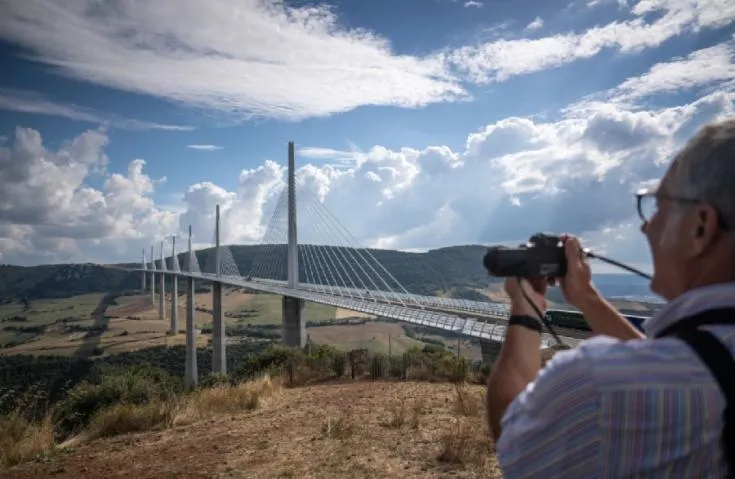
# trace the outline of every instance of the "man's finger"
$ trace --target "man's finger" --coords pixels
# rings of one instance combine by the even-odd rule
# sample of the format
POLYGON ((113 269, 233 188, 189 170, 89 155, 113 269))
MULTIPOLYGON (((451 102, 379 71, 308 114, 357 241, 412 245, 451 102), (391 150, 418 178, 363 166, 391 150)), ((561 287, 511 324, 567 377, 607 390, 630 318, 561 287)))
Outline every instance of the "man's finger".
POLYGON ((534 291, 541 294, 545 294, 548 288, 548 280, 545 278, 536 278, 531 281, 531 285, 534 291))
POLYGON ((581 246, 577 238, 569 237, 564 244, 565 250, 565 254, 568 262, 581 263, 584 254, 582 250, 581 246))

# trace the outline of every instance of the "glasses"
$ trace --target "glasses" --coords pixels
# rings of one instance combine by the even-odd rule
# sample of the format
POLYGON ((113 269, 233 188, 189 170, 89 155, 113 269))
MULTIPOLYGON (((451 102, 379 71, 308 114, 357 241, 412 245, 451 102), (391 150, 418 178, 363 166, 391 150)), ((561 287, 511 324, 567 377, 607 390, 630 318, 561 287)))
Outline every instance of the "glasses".
POLYGON ((671 196, 662 194, 655 190, 650 190, 644 189, 639 191, 635 194, 637 203, 637 211, 642 221, 649 222, 658 209, 658 205, 659 201, 664 200, 673 201, 690 204, 696 204, 701 202, 699 200, 688 198, 671 196))
MULTIPOLYGON (((637 203, 637 211, 641 220, 647 224, 658 210, 658 204, 661 200, 677 202, 687 204, 701 204, 702 200, 684 197, 668 195, 660 193, 654 190, 642 189, 635 194, 637 203)), ((718 210, 717 215, 719 226, 724 230, 728 230, 726 223, 718 210)))

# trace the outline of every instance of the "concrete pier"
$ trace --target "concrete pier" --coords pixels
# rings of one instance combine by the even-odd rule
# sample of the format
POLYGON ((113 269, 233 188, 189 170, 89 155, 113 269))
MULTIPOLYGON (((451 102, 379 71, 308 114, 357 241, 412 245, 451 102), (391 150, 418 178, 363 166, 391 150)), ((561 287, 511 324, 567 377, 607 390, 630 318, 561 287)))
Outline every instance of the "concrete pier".
POLYGON ((170 320, 170 334, 175 336, 178 332, 178 277, 175 273, 172 277, 171 305, 170 320))
POLYGON ((145 293, 147 290, 147 286, 146 282, 147 276, 147 266, 145 258, 145 249, 143 249, 142 256, 142 267, 143 271, 141 277, 142 284, 141 285, 141 293, 145 293))
POLYGON ((190 390, 196 388, 198 383, 197 351, 196 348, 196 332, 194 318, 195 305, 194 300, 195 297, 194 292, 195 286, 193 278, 187 278, 187 296, 186 319, 186 345, 185 384, 186 388, 190 390))
MULTIPOLYGON (((214 373, 226 373, 226 333, 223 308, 223 286, 221 282, 213 281, 212 297, 213 309, 212 337, 213 357, 213 367, 212 369, 214 373)), ((220 208, 217 204, 216 209, 215 240, 215 265, 216 269, 215 273, 217 277, 221 277, 220 232, 220 208)))
POLYGON ((177 273, 179 272, 176 261, 176 239, 175 235, 172 239, 172 270, 174 273, 172 276, 171 308, 170 319, 170 328, 169 333, 175 336, 178 332, 178 277, 177 273))
POLYGON ((304 299, 285 296, 282 299, 282 312, 283 342, 284 346, 302 348, 306 346, 306 339, 307 339, 305 318, 304 311, 305 303, 304 299))
POLYGON ((492 364, 497 358, 500 352, 501 347, 502 343, 497 341, 481 340, 481 350, 482 360, 483 364, 492 364))
MULTIPOLYGON (((288 148, 288 220, 287 227, 288 231, 287 262, 287 279, 289 288, 297 288, 299 283, 298 245, 297 234, 297 217, 295 187, 295 162, 294 143, 289 141, 288 148)), ((298 347, 303 348, 306 344, 306 324, 304 312, 304 301, 298 298, 290 297, 283 297, 282 304, 283 344, 289 347, 298 347)))
MULTIPOLYGON (((198 372, 197 359, 195 313, 195 283, 193 278, 189 277, 187 281, 186 323, 186 341, 185 386, 188 390, 196 388, 198 384, 198 372)), ((188 249, 189 253, 188 272, 192 273, 192 257, 193 259, 191 226, 189 226, 189 232, 188 249)))
POLYGON ((150 281, 151 301, 151 306, 155 306, 155 297, 156 291, 155 293, 156 288, 155 286, 156 276, 155 269, 156 271, 154 256, 154 249, 151 245, 151 257, 150 255, 151 263, 150 281))
POLYGON ((214 373, 226 373, 226 352, 224 315, 222 305, 223 294, 222 293, 222 282, 214 282, 212 291, 213 307, 212 348, 213 346, 213 367, 212 369, 214 373))
POLYGON ((164 272, 166 268, 165 267, 165 259, 163 251, 163 242, 161 242, 161 266, 159 290, 159 320, 165 320, 165 276, 164 272))

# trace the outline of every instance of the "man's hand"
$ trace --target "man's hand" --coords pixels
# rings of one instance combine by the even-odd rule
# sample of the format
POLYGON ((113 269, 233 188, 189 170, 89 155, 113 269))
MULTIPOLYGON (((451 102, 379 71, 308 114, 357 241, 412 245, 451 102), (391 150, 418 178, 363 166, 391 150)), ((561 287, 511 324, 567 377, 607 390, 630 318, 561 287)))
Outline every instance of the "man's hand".
POLYGON ((577 238, 569 236, 563 237, 566 257, 567 259, 567 272, 564 278, 559 278, 559 285, 567 301, 578 308, 583 309, 591 301, 597 300, 601 297, 593 284, 591 270, 585 255, 577 238))
MULTIPOLYGON (((501 433, 500 421, 508 406, 537 376, 541 365, 541 357, 540 353, 541 337, 539 333, 522 326, 508 326, 506 330, 505 339, 488 381, 487 402, 489 428, 496 441, 501 433)), ((533 303, 541 314, 545 314, 547 303, 545 298, 548 282, 544 279, 535 280, 520 279, 511 277, 505 280, 505 290, 511 301, 511 315, 525 315, 537 318, 538 314, 529 301, 533 303)))
POLYGON ((529 302, 529 299, 543 315, 547 308, 547 302, 545 296, 548 286, 548 281, 545 279, 534 279, 532 280, 510 277, 505 280, 505 290, 509 297, 511 305, 511 315, 528 315, 535 318, 539 315, 529 302), (522 292, 525 291, 526 297, 522 292))

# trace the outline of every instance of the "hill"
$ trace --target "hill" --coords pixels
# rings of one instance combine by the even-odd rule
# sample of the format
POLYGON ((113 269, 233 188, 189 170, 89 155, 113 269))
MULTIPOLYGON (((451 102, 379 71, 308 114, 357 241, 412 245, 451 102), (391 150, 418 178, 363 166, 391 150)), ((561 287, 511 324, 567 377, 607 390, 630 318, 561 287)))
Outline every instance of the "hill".
MULTIPOLYGON (((467 245, 441 248, 422 253, 415 253, 375 249, 368 250, 409 292, 429 295, 440 294, 468 299, 483 299, 487 296, 478 290, 485 290, 489 283, 500 283, 499 279, 488 276, 481 263, 485 248, 478 245, 467 245)), ((25 299, 63 298, 86 293, 105 293, 136 289, 140 287, 140 278, 138 274, 87 264, 65 264, 28 267, 0 265, 0 304, 25 299)), ((629 274, 596 275, 596 280, 606 297, 649 295, 647 282, 629 274)), ((229 247, 241 275, 245 276, 275 252, 276 246, 258 245, 235 245, 229 247)), ((204 266, 212 249, 197 250, 197 258, 200 265, 204 266)), ((271 277, 286 279, 285 263, 271 277)), ((184 257, 179 255, 179 263, 184 265, 184 257)), ((337 254, 335 247, 324 247, 337 254)), ((558 295, 551 300, 564 301, 558 295)))
MULTIPOLYGON (((138 274, 87 264, 65 264, 28 267, 0 265, 0 301, 24 298, 34 299, 66 297, 84 293, 97 293, 139 288, 140 278, 138 274)), ((461 246, 438 249, 425 253, 411 253, 388 250, 368 250, 409 291, 420 294, 432 294, 438 291, 446 291, 459 287, 476 286, 487 282, 488 277, 481 264, 484 248, 480 246, 461 246)), ((265 260, 280 252, 274 252, 274 246, 254 245, 233 245, 230 249, 241 275, 245 276, 265 260)), ((212 248, 197 251, 197 260, 203 268, 206 264, 212 248)), ((285 262, 279 271, 274 271, 270 277, 276 279, 286 279, 285 262)), ((324 247, 336 253, 337 247, 324 247)), ((184 264, 183 255, 179 255, 179 263, 184 264)))
MULTIPOLYGON (((481 401, 483 388, 479 386, 457 386, 446 383, 363 381, 356 382, 345 381, 319 385, 277 390, 259 400, 254 411, 224 413, 204 420, 189 421, 184 415, 174 417, 172 426, 159 430, 96 440, 47 457, 42 461, 23 464, 2 472, 5 478, 57 477, 66 478, 121 476, 141 479, 165 477, 310 477, 340 478, 413 477, 419 478, 454 477, 501 478, 487 431, 481 401)), ((217 400, 210 394, 205 404, 211 405, 217 400)))

